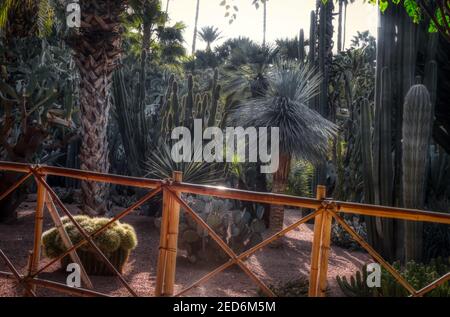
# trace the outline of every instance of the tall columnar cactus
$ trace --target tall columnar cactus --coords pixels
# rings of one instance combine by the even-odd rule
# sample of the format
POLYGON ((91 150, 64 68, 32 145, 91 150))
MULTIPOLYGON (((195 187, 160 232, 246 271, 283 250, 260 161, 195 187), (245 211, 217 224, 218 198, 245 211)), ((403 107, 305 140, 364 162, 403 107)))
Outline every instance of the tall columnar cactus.
POLYGON ((218 72, 215 71, 212 81, 210 91, 204 92, 195 92, 194 79, 189 75, 187 79, 187 93, 181 97, 179 92, 180 88, 178 83, 173 76, 170 77, 165 97, 161 99, 162 118, 160 131, 163 139, 170 138, 170 134, 173 128, 180 126, 184 126, 188 128, 192 131, 193 127, 193 119, 202 119, 205 127, 209 127, 214 126, 223 121, 223 112, 219 106, 221 86, 218 83, 218 72))
POLYGON ((299 62, 303 63, 305 60, 305 47, 304 30, 302 29, 300 29, 298 47, 298 58, 299 62))
MULTIPOLYGON (((320 0, 318 0, 319 13, 318 34, 318 68, 321 73, 323 78, 318 99, 318 106, 314 109, 317 111, 324 117, 332 121, 335 119, 335 111, 334 107, 330 112, 328 93, 330 74, 333 56, 332 50, 333 48, 333 14, 334 4, 332 0, 325 3, 320 0)), ((326 185, 327 178, 326 157, 325 157, 316 165, 315 180, 312 185, 326 185)))
MULTIPOLYGON (((431 133, 432 129, 433 117, 430 95, 427 89, 424 85, 419 84, 412 86, 405 98, 403 118, 402 136, 403 140, 402 144, 403 156, 402 160, 403 170, 402 180, 403 196, 403 207, 419 209, 424 208, 427 175, 428 167, 428 156, 431 133)), ((406 224, 405 231, 405 255, 406 261, 413 260, 417 261, 421 260, 423 241, 423 224, 419 222, 411 222, 406 224)))
POLYGON ((430 99, 432 107, 432 113, 434 113, 435 103, 436 105, 437 89, 437 78, 438 66, 436 61, 435 60, 431 60, 426 63, 425 67, 425 71, 424 84, 428 90, 430 94, 430 99))
POLYGON ((316 53, 316 41, 317 37, 316 32, 317 23, 316 19, 316 15, 314 11, 311 11, 310 24, 309 48, 308 59, 308 61, 311 66, 315 65, 316 53))
MULTIPOLYGON (((393 205, 392 195, 394 185, 393 183, 394 175, 392 153, 392 114, 393 110, 392 99, 393 93, 392 88, 391 73, 389 67, 384 67, 381 71, 380 81, 381 88, 376 98, 375 120, 373 142, 373 164, 374 170, 373 175, 374 179, 374 203, 381 205, 393 205)), ((394 232, 394 224, 392 219, 382 219, 376 218, 376 233, 379 239, 375 243, 375 248, 382 252, 383 256, 389 259, 393 259, 395 255, 394 232)), ((376 235, 373 231, 369 236, 376 235)))

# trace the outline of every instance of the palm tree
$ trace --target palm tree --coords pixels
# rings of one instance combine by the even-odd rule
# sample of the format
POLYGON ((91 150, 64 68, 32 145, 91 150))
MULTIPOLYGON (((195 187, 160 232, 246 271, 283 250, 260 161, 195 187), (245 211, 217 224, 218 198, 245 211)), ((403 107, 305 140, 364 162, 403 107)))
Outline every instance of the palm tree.
MULTIPOLYGON (((121 50, 121 16, 125 9, 124 0, 104 0, 100 1, 80 0, 81 14, 81 27, 69 42, 74 50, 74 56, 81 78, 79 87, 81 120, 81 134, 82 142, 80 154, 81 168, 99 172, 108 172, 109 168, 107 133, 108 118, 110 107, 110 88, 112 81, 112 74, 117 64, 121 50)), ((97 214, 106 212, 106 202, 108 189, 106 185, 86 181, 81 184, 85 212, 97 214)))
POLYGON ((45 36, 50 32, 52 27, 57 4, 52 3, 48 0, 36 0, 32 1, 14 0, 3 0, 0 4, 0 30, 4 31, 5 38, 8 39, 12 38, 25 37, 36 34, 40 36, 45 36))
POLYGON ((198 29, 199 12, 200 4, 200 0, 197 0, 196 9, 196 14, 195 18, 194 31, 192 47, 192 55, 194 55, 196 50, 196 44, 198 29))
POLYGON ((198 33, 199 37, 200 35, 201 40, 207 43, 206 51, 211 51, 211 44, 217 40, 221 38, 221 33, 217 27, 211 26, 204 26, 198 33))
MULTIPOLYGON (((292 61, 282 62, 278 61, 269 71, 267 75, 269 87, 264 97, 255 98, 244 102, 233 114, 233 118, 243 126, 266 127, 279 127, 280 143, 279 169, 273 174, 273 180, 272 193, 285 193, 293 156, 294 157, 312 162, 322 159, 327 156, 328 142, 336 133, 336 126, 316 112, 308 107, 308 101, 318 93, 321 81, 321 76, 307 65, 292 61)), ((284 208, 280 206, 271 206, 269 223, 272 231, 282 230, 284 217, 284 208)))

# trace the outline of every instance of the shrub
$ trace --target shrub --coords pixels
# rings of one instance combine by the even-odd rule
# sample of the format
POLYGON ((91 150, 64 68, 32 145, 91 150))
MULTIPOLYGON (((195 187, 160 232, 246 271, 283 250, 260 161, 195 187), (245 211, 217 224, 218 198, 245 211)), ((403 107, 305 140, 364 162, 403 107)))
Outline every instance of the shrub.
MULTIPOLYGON (((369 288, 366 283, 367 277, 367 271, 365 265, 361 271, 357 271, 355 276, 351 276, 349 281, 346 277, 336 277, 339 286, 346 296, 353 297, 404 297, 409 295, 409 292, 402 286, 398 282, 391 274, 382 268, 381 283, 381 288, 369 288)), ((438 258, 430 261, 430 264, 420 264, 413 261, 409 262, 402 268, 399 262, 395 262, 393 266, 397 271, 401 272, 402 276, 417 290, 424 287, 450 271, 450 258, 438 258)), ((436 297, 450 297, 450 284, 448 281, 426 294, 425 296, 436 297)))
MULTIPOLYGON (((95 245, 103 252, 105 256, 118 272, 122 273, 124 266, 128 259, 130 253, 137 245, 137 236, 132 226, 116 221, 94 238, 95 245)), ((103 276, 115 275, 115 272, 102 260, 98 256, 89 244, 86 243, 76 251, 83 266, 87 273, 93 275, 105 275, 103 276)), ((66 248, 56 227, 44 232, 42 238, 42 242, 45 255, 50 258, 55 258, 63 254, 66 248)), ((84 230, 88 234, 92 234, 110 221, 110 218, 92 218, 83 215, 79 215, 74 217, 77 222, 84 230)), ((83 240, 83 236, 67 216, 62 219, 63 225, 72 243, 75 244, 83 240)), ((61 267, 66 267, 72 260, 71 256, 66 256, 61 259, 61 267)))

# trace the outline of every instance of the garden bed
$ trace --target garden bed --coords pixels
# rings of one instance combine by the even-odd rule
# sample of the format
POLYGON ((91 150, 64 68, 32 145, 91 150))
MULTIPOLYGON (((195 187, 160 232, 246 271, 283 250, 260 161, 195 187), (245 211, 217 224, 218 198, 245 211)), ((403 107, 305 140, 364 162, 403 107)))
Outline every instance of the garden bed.
MULTIPOLYGON (((267 284, 277 284, 295 279, 301 276, 309 276, 309 267, 313 225, 307 224, 287 234, 284 240, 283 247, 275 249, 268 246, 245 261, 252 271, 267 284)), ((123 223, 129 223, 136 229, 139 243, 136 249, 132 251, 130 258, 124 269, 124 277, 140 296, 153 296, 156 279, 156 271, 157 253, 159 241, 159 230, 154 226, 154 218, 132 214, 123 219, 123 223)), ((25 202, 19 209, 19 221, 13 225, 6 225, 0 224, 0 247, 22 273, 26 272, 28 250, 32 249, 34 222, 34 214, 35 202, 25 202)), ((186 296, 257 296, 257 287, 238 267, 234 266, 221 273, 206 283, 190 291, 186 296)), ((330 296, 343 296, 335 280, 335 275, 342 275, 349 276, 370 259, 367 254, 356 251, 349 251, 332 245, 330 256, 328 277, 329 276, 330 296)), ((177 270, 175 292, 180 291, 221 264, 196 263, 192 264, 180 253, 177 263, 177 270)), ((96 290, 116 296, 128 296, 129 294, 123 285, 115 277, 106 277, 95 276, 91 277, 96 290)), ((23 292, 16 288, 14 281, 0 277, 0 296, 21 296, 23 292)), ((58 262, 39 277, 64 283, 66 276, 61 270, 58 262)), ((297 210, 286 210, 285 224, 291 224, 300 217, 297 210)), ((38 296, 62 296, 54 291, 38 288, 38 296)), ((46 213, 44 221, 44 230, 53 226, 50 216, 46 213)), ((76 205, 68 205, 69 210, 76 215, 79 211, 76 205)), ((0 270, 8 271, 4 263, 0 263, 0 270)))

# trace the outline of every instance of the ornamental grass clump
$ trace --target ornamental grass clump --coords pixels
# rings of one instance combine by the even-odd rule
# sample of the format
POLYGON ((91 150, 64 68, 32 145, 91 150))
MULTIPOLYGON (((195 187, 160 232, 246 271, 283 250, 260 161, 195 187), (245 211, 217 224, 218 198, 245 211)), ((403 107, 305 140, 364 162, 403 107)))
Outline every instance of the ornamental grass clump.
MULTIPOLYGON (((116 221, 94 238, 94 242, 116 268, 120 272, 122 272, 123 267, 127 260, 131 251, 137 247, 137 237, 133 226, 116 221)), ((88 274, 97 275, 109 275, 113 273, 98 256, 89 244, 85 242, 77 251, 83 265, 88 274)), ((42 237, 43 250, 45 255, 50 258, 56 258, 65 252, 66 248, 56 227, 45 232, 42 237)), ((108 218, 92 218, 83 215, 73 216, 78 224, 84 229, 87 234, 92 234, 110 221, 108 218)), ((63 225, 73 244, 76 244, 83 240, 83 236, 69 218, 65 217, 62 220, 63 225)), ((73 260, 67 256, 60 260, 63 268, 73 260)))

